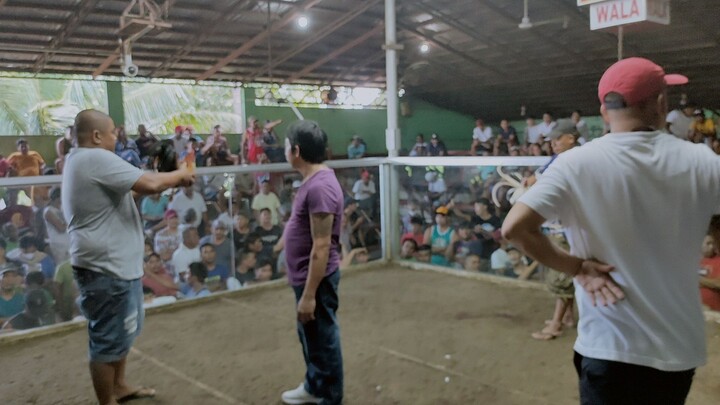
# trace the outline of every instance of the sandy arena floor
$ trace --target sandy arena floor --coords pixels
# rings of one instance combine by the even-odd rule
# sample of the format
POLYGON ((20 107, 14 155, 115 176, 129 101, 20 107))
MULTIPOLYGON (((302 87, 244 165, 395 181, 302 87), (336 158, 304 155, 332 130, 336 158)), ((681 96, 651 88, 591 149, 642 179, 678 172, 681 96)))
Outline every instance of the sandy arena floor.
MULTIPOLYGON (((396 268, 349 273, 341 282, 341 319, 346 378, 346 404, 578 404, 577 381, 571 359, 575 330, 551 342, 532 341, 530 334, 549 316, 554 301, 543 291, 496 284, 430 272, 413 271, 396 268)), ((158 391, 156 399, 133 402, 140 404, 279 404, 279 393, 302 382, 304 367, 295 329, 292 292, 287 288, 278 288, 150 316, 128 364, 131 381, 155 387, 158 391)), ((86 365, 86 335, 83 329, 65 335, 0 346, 0 402, 4 404, 93 404, 93 394, 86 365)), ((716 404, 720 399, 720 325, 708 323, 709 365, 698 371, 688 405, 716 404)))

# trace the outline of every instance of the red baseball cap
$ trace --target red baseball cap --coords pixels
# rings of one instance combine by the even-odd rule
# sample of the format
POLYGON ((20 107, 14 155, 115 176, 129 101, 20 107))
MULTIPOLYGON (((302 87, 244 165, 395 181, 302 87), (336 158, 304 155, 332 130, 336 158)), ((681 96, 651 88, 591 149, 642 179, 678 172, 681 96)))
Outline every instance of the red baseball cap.
POLYGON ((631 57, 617 62, 607 69, 600 80, 598 87, 598 96, 601 104, 606 104, 606 108, 622 108, 635 105, 653 96, 660 94, 666 86, 675 85, 680 85, 688 83, 688 77, 677 74, 666 74, 662 67, 645 58, 631 57), (624 105, 611 106, 605 103, 605 97, 610 93, 618 93, 624 98, 624 105))

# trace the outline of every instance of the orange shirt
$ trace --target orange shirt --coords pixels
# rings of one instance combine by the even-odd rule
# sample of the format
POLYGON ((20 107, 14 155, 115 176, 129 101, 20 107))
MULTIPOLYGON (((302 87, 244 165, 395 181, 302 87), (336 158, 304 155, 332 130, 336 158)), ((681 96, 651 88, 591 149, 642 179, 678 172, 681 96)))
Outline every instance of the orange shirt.
MULTIPOLYGON (((720 291, 704 287, 700 287, 703 304, 713 310, 720 311, 720 291)), ((701 260, 700 267, 708 271, 705 277, 713 279, 720 279, 720 256, 716 256, 711 258, 704 258, 701 260)))
POLYGON ((38 152, 32 151, 28 151, 27 156, 19 152, 12 153, 7 159, 12 166, 17 171, 17 175, 22 177, 29 176, 37 176, 42 175, 40 171, 42 166, 45 163, 42 157, 38 152))

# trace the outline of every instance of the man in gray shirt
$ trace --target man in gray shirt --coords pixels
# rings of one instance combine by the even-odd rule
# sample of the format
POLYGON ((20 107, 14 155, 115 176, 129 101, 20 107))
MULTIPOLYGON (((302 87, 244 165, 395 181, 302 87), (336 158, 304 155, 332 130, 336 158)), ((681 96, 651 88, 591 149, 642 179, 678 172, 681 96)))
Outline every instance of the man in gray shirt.
POLYGON ((80 306, 88 322, 90 371, 95 391, 100 404, 113 404, 130 399, 154 396, 155 390, 143 387, 132 387, 125 382, 126 357, 143 324, 144 316, 141 278, 143 274, 143 230, 140 216, 135 205, 132 192, 140 194, 155 194, 171 187, 192 185, 195 176, 187 169, 166 173, 145 173, 114 154, 116 138, 112 119, 104 113, 94 110, 83 110, 75 118, 78 145, 67 157, 63 174, 62 193, 62 205, 70 239, 71 262, 80 292, 80 306))

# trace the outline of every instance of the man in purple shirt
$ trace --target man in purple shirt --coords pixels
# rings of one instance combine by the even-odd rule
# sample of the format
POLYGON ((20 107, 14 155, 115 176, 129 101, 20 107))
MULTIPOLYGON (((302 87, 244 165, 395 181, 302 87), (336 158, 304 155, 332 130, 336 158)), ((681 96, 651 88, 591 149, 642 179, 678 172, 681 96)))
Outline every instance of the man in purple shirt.
POLYGON ((298 388, 282 393, 282 401, 287 404, 341 404, 343 397, 343 374, 339 327, 337 322, 339 271, 340 256, 339 251, 340 226, 343 209, 343 192, 333 171, 323 164, 327 142, 327 136, 314 121, 298 121, 291 125, 286 136, 285 153, 287 160, 304 178, 294 200, 291 218, 285 227, 284 240, 288 278, 295 293, 297 304, 297 327, 307 369, 304 381, 298 388))

